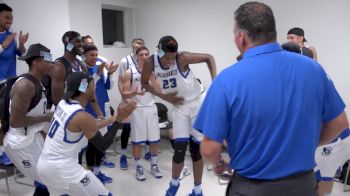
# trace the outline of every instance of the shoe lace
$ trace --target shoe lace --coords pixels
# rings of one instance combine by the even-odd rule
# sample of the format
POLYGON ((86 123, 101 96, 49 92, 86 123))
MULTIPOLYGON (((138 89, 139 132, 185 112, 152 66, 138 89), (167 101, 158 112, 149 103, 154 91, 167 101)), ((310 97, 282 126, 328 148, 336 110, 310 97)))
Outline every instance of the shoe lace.
POLYGON ((157 165, 153 165, 152 168, 152 170, 156 173, 160 173, 160 171, 157 165))

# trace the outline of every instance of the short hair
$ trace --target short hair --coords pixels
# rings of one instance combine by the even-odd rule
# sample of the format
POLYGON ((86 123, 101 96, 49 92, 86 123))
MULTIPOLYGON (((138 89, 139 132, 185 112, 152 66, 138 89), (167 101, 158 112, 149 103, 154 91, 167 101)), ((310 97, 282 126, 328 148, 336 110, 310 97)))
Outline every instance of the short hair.
POLYGON ((83 47, 84 49, 84 54, 89 51, 93 51, 94 50, 98 51, 98 49, 95 45, 91 44, 87 45, 83 47))
POLYGON ((275 19, 271 8, 265 4, 258 2, 249 2, 244 4, 243 4, 235 11, 234 18, 236 23, 236 27, 241 30, 243 30, 254 43, 263 43, 275 40, 277 35, 276 28, 275 19))
POLYGON ((145 44, 144 40, 141 38, 134 38, 131 43, 132 45, 137 44, 144 46, 145 44))
POLYGON ((174 37, 169 35, 161 37, 158 43, 158 48, 163 50, 165 52, 177 52, 178 50, 178 43, 174 37))
POLYGON ((68 43, 69 42, 73 39, 81 35, 77 32, 75 31, 67 31, 62 37, 62 41, 64 45, 67 45, 68 43))
POLYGON ((137 54, 141 51, 143 50, 147 50, 149 52, 148 48, 144 46, 139 47, 136 51, 135 54, 137 54))
POLYGON ((85 41, 87 39, 91 39, 93 38, 89 35, 85 35, 87 36, 82 36, 82 40, 85 41))
POLYGON ((7 11, 12 12, 13 11, 12 8, 7 5, 8 4, 1 3, 0 6, 0 12, 7 11))
POLYGON ((281 45, 281 47, 285 50, 290 52, 294 52, 296 53, 301 54, 301 50, 299 46, 299 45, 296 44, 291 42, 288 42, 281 45))

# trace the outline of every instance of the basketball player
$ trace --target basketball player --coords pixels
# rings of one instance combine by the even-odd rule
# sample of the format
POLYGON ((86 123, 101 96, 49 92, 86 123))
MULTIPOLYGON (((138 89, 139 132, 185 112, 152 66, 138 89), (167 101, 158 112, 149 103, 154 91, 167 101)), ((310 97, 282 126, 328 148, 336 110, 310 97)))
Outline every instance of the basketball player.
MULTIPOLYGON (((132 40, 132 54, 129 55, 123 58, 122 59, 119 65, 120 65, 118 77, 118 86, 120 94, 122 94, 122 90, 123 86, 122 82, 123 80, 122 78, 125 71, 131 68, 136 66, 137 59, 136 52, 137 49, 142 46, 145 46, 144 40, 140 38, 136 38, 132 40)), ((122 154, 120 158, 120 169, 125 170, 129 169, 128 168, 128 164, 126 154, 127 146, 130 134, 130 130, 131 130, 129 121, 127 118, 123 124, 123 130, 121 136, 121 154, 122 154)), ((146 149, 147 153, 150 149, 146 149)))
MULTIPOLYGON (((88 69, 88 75, 97 77, 95 92, 98 104, 101 109, 104 118, 108 118, 109 108, 105 108, 108 101, 109 103, 109 99, 107 90, 112 89, 113 83, 111 77, 114 72, 118 67, 113 65, 105 68, 106 62, 100 62, 100 64, 96 63, 100 60, 98 57, 98 50, 96 46, 92 44, 84 46, 84 62, 88 69)), ((102 173, 100 166, 103 164, 102 159, 105 155, 105 152, 99 151, 90 141, 86 150, 86 164, 88 169, 92 170, 95 175, 104 183, 112 183, 112 178, 109 177, 102 173)), ((96 118, 98 118, 95 112, 94 112, 91 104, 88 104, 85 109, 87 112, 96 118)), ((105 158, 104 164, 109 167, 114 167, 114 163, 110 164, 105 158)), ((106 134, 108 128, 104 128, 99 130, 102 135, 106 134)), ((114 126, 108 125, 109 129, 114 126)))
POLYGON ((311 58, 312 58, 317 61, 317 53, 315 48, 314 47, 305 45, 305 42, 307 42, 304 35, 304 30, 298 27, 297 27, 290 29, 287 34, 287 38, 289 42, 292 42, 298 45, 300 45, 299 46, 301 50, 301 54, 308 56, 311 58))
POLYGON ((29 47, 27 54, 18 59, 26 61, 29 66, 28 76, 19 78, 13 86, 10 95, 10 127, 4 138, 5 150, 7 154, 17 168, 27 177, 35 182, 36 189, 34 195, 49 195, 46 187, 41 184, 37 174, 37 163, 44 144, 44 138, 41 132, 46 131, 53 114, 54 113, 46 111, 46 105, 47 101, 44 92, 44 88, 41 83, 43 79, 53 67, 52 60, 52 56, 49 49, 40 44, 34 44, 29 47), (38 97, 37 101, 33 102, 36 97, 38 97))
POLYGON ((38 162, 38 173, 39 177, 47 186, 51 195, 87 195, 91 196, 102 195, 111 195, 96 176, 90 171, 83 168, 78 162, 78 154, 84 146, 86 146, 88 140, 94 144, 96 148, 102 151, 112 143, 116 132, 111 133, 111 131, 107 132, 103 137, 97 129, 113 124, 119 127, 121 122, 125 118, 135 109, 136 105, 134 102, 130 102, 124 107, 119 107, 117 113, 113 116, 109 118, 97 121, 89 114, 84 111, 85 105, 94 98, 95 85, 93 79, 83 72, 75 72, 68 75, 66 82, 66 91, 62 99, 57 106, 48 133, 43 150, 38 162))
MULTIPOLYGON (((136 179, 143 182, 146 178, 140 158, 141 156, 141 144, 149 142, 151 157, 151 171, 152 175, 156 178, 161 178, 162 174, 158 168, 157 160, 158 146, 160 138, 160 131, 158 121, 157 107, 156 107, 153 94, 141 90, 141 73, 143 68, 144 60, 149 57, 149 52, 147 48, 142 46, 136 50, 137 62, 136 66, 132 67, 125 71, 123 78, 123 86, 122 97, 126 100, 131 99, 137 101, 137 107, 130 117, 131 131, 131 136, 133 147, 133 154, 136 165, 136 179)), ((156 82, 154 75, 151 75, 150 80, 151 83, 155 84, 156 82)))
POLYGON ((166 193, 166 196, 175 195, 179 187, 179 178, 184 162, 187 145, 190 142, 190 150, 193 163, 194 185, 191 195, 202 195, 201 185, 203 168, 203 161, 199 149, 199 144, 203 137, 198 131, 192 128, 195 119, 205 94, 203 87, 198 82, 193 73, 189 68, 189 64, 207 63, 212 78, 216 77, 216 65, 214 59, 211 55, 206 54, 183 52, 178 52, 178 44, 174 37, 170 36, 165 36, 160 39, 158 46, 158 51, 147 59, 144 64, 141 81, 144 88, 148 91, 173 104, 173 124, 174 152, 172 166, 172 179, 169 187, 166 193), (161 92, 154 85, 148 81, 153 71, 160 83, 161 92))
POLYGON ((318 147, 315 154, 316 166, 314 169, 318 183, 318 196, 330 196, 332 191, 334 177, 338 168, 339 168, 346 162, 350 155, 350 131, 348 127, 334 140, 331 143, 318 147))

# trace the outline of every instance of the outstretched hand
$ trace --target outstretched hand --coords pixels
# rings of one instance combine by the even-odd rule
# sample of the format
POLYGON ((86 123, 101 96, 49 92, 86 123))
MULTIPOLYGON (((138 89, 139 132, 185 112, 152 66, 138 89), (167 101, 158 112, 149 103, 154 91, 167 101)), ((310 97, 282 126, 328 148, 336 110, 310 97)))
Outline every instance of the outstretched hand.
POLYGON ((18 39, 19 45, 23 45, 27 42, 29 35, 28 33, 24 34, 23 35, 21 30, 20 33, 18 37, 18 39))
POLYGON ((113 74, 117 69, 119 66, 119 64, 114 64, 113 60, 111 63, 106 66, 106 70, 107 69, 109 74, 113 74))
POLYGON ((131 101, 126 104, 127 105, 122 106, 122 104, 119 104, 117 111, 117 114, 113 115, 116 117, 116 121, 121 123, 121 122, 129 116, 136 108, 137 103, 133 101, 131 101))

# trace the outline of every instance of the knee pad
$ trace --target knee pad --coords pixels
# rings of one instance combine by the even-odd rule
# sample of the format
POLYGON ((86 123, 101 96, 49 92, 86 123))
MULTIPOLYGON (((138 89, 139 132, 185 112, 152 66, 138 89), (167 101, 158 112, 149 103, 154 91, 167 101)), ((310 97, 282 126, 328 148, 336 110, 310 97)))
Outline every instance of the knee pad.
POLYGON ((194 162, 198 161, 202 159, 200 152, 200 145, 196 143, 192 140, 190 140, 190 149, 191 157, 194 162))
POLYGON ((174 150, 173 161, 174 163, 179 164, 183 162, 184 162, 186 150, 187 144, 189 142, 174 142, 174 150))

